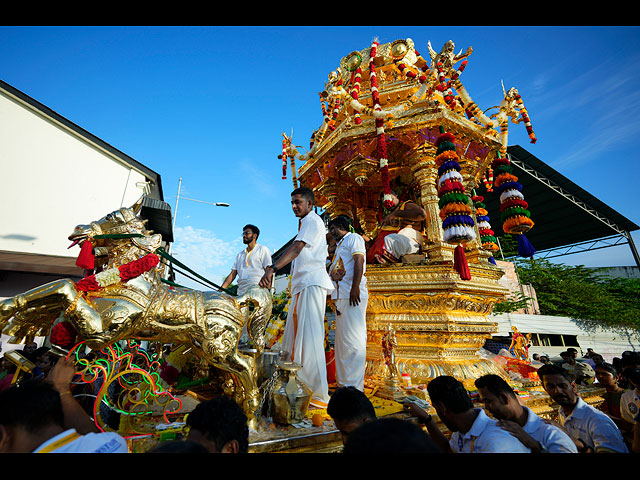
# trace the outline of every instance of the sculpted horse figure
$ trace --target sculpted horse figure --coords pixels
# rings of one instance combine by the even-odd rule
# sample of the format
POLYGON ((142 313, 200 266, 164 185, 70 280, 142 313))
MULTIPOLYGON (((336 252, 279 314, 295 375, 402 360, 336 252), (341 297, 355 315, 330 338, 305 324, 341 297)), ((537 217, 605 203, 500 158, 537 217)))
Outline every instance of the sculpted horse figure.
POLYGON ((251 420, 259 406, 260 398, 255 359, 238 351, 238 342, 244 325, 260 354, 264 346, 264 330, 271 314, 272 298, 269 290, 257 287, 238 297, 215 291, 201 291, 171 286, 161 281, 156 252, 161 245, 161 236, 145 229, 145 222, 139 216, 140 202, 130 208, 122 208, 86 225, 78 225, 68 238, 75 243, 90 242, 95 256, 95 274, 76 282, 70 279, 57 280, 0 302, 0 330, 12 337, 11 343, 22 343, 49 334, 53 325, 62 315, 70 322, 89 348, 98 350, 120 340, 135 339, 175 344, 188 344, 192 350, 209 364, 230 374, 235 381, 235 397, 251 420))

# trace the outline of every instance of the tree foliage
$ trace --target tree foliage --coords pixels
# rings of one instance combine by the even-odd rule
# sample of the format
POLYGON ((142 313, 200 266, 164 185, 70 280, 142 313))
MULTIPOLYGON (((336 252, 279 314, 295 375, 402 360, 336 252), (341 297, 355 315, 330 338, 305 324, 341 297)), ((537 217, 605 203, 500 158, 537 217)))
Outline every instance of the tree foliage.
POLYGON ((596 269, 583 266, 569 266, 562 264, 555 264, 543 259, 518 260, 516 266, 521 283, 531 283, 535 289, 541 314, 555 316, 566 316, 574 319, 582 326, 592 331, 600 327, 611 328, 621 331, 633 330, 640 331, 640 279, 616 278, 608 276, 605 269, 596 269))

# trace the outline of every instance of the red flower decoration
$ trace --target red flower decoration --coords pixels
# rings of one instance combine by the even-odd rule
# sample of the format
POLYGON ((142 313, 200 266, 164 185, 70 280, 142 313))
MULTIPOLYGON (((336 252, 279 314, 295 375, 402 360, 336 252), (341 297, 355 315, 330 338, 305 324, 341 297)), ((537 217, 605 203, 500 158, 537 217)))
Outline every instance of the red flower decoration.
POLYGON ((55 345, 57 345, 65 349, 70 349, 74 344, 76 340, 77 334, 76 330, 70 323, 65 321, 57 324, 53 327, 50 337, 50 342, 55 345))

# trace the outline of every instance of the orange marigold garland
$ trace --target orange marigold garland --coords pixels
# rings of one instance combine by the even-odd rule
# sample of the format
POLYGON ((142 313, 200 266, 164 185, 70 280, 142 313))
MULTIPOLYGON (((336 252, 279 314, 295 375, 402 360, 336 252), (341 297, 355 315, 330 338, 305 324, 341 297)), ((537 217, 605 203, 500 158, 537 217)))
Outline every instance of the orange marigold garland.
POLYGON ((437 148, 435 161, 438 168, 438 190, 440 213, 442 220, 443 240, 448 243, 457 245, 454 251, 454 268, 459 274, 461 279, 467 280, 471 278, 468 265, 462 244, 473 240, 477 237, 474 229, 475 223, 471 215, 470 200, 463 185, 463 179, 460 173, 459 157, 456 151, 454 135, 446 131, 441 127, 441 134, 436 140, 435 144, 437 148))

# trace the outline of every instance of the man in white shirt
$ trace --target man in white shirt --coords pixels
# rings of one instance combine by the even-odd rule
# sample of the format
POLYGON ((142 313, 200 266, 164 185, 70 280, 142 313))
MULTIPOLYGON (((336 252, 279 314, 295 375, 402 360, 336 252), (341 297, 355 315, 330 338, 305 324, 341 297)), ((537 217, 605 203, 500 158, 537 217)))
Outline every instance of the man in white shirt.
POLYGON ((415 403, 406 401, 405 407, 409 412, 418 417, 419 421, 425 425, 429 435, 436 444, 444 451, 456 453, 530 453, 530 449, 508 432, 497 425, 497 421, 488 417, 483 409, 475 408, 471 399, 463 384, 452 376, 439 376, 428 383, 427 388, 431 402, 438 416, 443 423, 452 433, 450 439, 446 437, 427 412, 415 403))
POLYGON ((302 365, 297 375, 313 392, 311 403, 312 408, 326 408, 329 400, 324 339, 325 335, 324 320, 326 305, 326 297, 333 292, 334 287, 326 268, 326 260, 328 255, 325 224, 313 210, 314 196, 312 189, 301 187, 292 192, 291 199, 293 213, 299 220, 299 231, 293 242, 274 264, 266 268, 259 285, 264 288, 269 288, 276 271, 293 262, 291 273, 291 300, 282 341, 283 358, 302 365))
POLYGON ((237 277, 237 282, 238 288, 237 292, 238 296, 244 295, 250 287, 257 286, 264 273, 265 268, 272 263, 271 253, 267 247, 257 243, 260 231, 257 226, 249 224, 243 228, 242 237, 242 241, 247 247, 237 254, 233 268, 223 283, 222 288, 227 289, 237 277))
POLYGON ((352 386, 364 392, 364 381, 366 362, 366 343, 367 339, 366 320, 366 312, 368 300, 368 293, 364 274, 366 270, 366 249, 364 239, 356 233, 350 231, 350 221, 347 217, 339 216, 329 222, 329 231, 336 242, 335 252, 329 268, 330 276, 336 287, 331 296, 335 303, 336 309, 335 351, 336 377, 337 383, 341 386, 352 386))
POLYGON ((558 427, 546 422, 527 407, 520 404, 515 393, 508 383, 501 377, 497 375, 485 375, 476 380, 475 384, 484 406, 498 422, 498 426, 510 432, 534 453, 577 453, 577 447, 571 438, 558 427))
POLYGON ((576 384, 572 377, 565 369, 551 365, 543 365, 538 371, 538 375, 546 392, 559 406, 558 415, 560 423, 577 445, 579 452, 607 452, 628 453, 622 434, 614 422, 603 412, 587 404, 579 397, 576 384))

